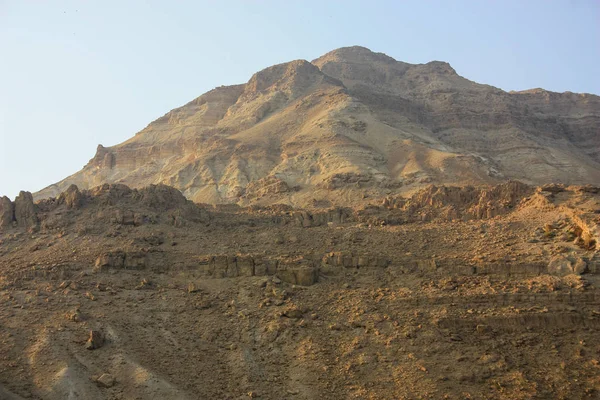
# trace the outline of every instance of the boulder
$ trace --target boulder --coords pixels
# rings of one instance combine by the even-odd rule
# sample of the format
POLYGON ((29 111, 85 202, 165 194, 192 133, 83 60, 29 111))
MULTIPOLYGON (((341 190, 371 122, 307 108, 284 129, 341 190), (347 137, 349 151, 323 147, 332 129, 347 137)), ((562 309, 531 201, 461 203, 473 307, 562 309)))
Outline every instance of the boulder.
POLYGON ((99 331, 93 330, 91 330, 90 333, 88 340, 86 343, 86 349, 90 350, 94 350, 99 348, 103 346, 105 341, 103 333, 99 331))
POLYGON ((107 373, 103 373, 96 381, 96 382, 100 387, 105 388, 109 388, 115 385, 115 379, 112 375, 107 373))
POLYGON ((191 282, 188 285, 188 290, 187 288, 188 293, 196 293, 200 291, 200 290, 196 285, 195 283, 191 282))
POLYGON ((551 259, 548 265, 548 273, 552 275, 565 276, 574 273, 572 262, 565 257, 561 255, 557 255, 551 259))
POLYGON ((19 227, 29 228, 37 226, 39 221, 38 220, 32 194, 29 192, 21 191, 15 200, 14 205, 14 209, 15 219, 19 227))

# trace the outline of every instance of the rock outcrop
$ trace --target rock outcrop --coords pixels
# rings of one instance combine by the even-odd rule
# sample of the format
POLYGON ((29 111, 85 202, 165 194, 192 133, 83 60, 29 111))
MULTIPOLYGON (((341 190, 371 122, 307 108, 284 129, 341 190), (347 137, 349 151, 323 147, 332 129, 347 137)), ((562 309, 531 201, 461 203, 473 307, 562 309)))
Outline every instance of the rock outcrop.
POLYGON ((84 202, 84 197, 76 185, 71 185, 67 190, 60 194, 58 200, 59 204, 66 204, 67 208, 72 209, 76 209, 80 207, 84 202))
POLYGON ((5 196, 0 198, 0 228, 5 228, 12 227, 14 223, 15 225, 21 228, 33 228, 38 226, 39 222, 37 214, 37 208, 33 201, 33 195, 29 192, 21 191, 12 203, 9 198, 5 196))
POLYGON ((20 227, 28 228, 38 226, 38 219, 36 211, 36 207, 33 201, 33 195, 29 192, 21 191, 15 200, 14 205, 14 213, 17 224, 20 227))
POLYGON ((14 205, 8 197, 4 196, 0 198, 0 228, 11 227, 14 220, 14 205))
POLYGON ((438 186, 432 185, 415 193, 410 198, 400 197, 388 197, 384 199, 383 206, 392 210, 399 210, 404 212, 406 221, 420 220, 425 221, 436 219, 450 220, 461 219, 467 220, 476 219, 487 219, 510 212, 525 198, 534 193, 534 188, 517 181, 510 181, 499 185, 483 187, 474 187, 438 186))
POLYGON ((96 225, 109 224, 128 226, 139 226, 161 222, 180 227, 191 222, 209 223, 210 219, 210 214, 206 208, 195 204, 184 197, 177 189, 163 185, 153 185, 140 189, 132 189, 125 185, 119 184, 105 184, 88 190, 80 191, 75 185, 71 185, 68 189, 56 198, 42 200, 35 206, 41 210, 41 227, 43 231, 49 231, 62 229, 72 223, 72 214, 68 212, 54 212, 58 209, 80 210, 88 216, 90 228, 96 225))

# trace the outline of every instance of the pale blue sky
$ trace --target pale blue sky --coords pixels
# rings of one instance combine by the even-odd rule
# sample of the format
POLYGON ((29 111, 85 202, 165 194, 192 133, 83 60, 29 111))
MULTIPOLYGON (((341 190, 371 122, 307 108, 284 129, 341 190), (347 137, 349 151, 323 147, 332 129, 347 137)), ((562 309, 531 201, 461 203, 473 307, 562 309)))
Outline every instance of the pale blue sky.
POLYGON ((520 90, 537 87, 555 91, 570 91, 600 94, 600 0, 408 1, 140 1, 52 1, 0 0, 0 193, 14 197, 20 189, 36 191, 77 171, 93 156, 98 143, 108 146, 124 141, 156 118, 217 86, 246 82, 254 72, 273 64, 301 58, 311 60, 333 49, 350 45, 361 45, 403 61, 417 64, 439 59, 449 62, 461 76, 507 90, 520 90))

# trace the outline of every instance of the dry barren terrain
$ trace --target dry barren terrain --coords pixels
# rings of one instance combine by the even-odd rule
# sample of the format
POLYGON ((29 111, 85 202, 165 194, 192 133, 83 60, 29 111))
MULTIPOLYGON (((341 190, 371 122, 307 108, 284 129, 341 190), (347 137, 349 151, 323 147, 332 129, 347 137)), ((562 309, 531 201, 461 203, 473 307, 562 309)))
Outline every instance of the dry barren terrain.
POLYGON ((0 397, 8 399, 315 399, 548 399, 597 398, 600 393, 600 291, 598 246, 600 209, 599 187, 550 185, 536 188, 513 181, 493 187, 428 187, 409 197, 393 196, 354 208, 316 207, 298 210, 286 205, 241 207, 234 205, 197 205, 185 199, 178 191, 163 185, 134 190, 122 185, 106 185, 82 192, 73 186, 58 197, 34 204, 29 193, 0 203, 0 267, 0 397))

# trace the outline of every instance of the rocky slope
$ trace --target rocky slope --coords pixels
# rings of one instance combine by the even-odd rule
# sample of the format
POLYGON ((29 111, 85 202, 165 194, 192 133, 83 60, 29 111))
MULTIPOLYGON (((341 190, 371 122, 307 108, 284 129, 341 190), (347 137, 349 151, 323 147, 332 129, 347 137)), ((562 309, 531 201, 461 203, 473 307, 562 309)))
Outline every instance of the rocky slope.
POLYGON ((514 178, 530 184, 551 183, 583 184, 600 182, 600 97, 588 94, 554 93, 540 89, 508 93, 493 87, 472 82, 458 75, 447 63, 407 64, 361 47, 351 47, 335 50, 311 62, 300 60, 273 66, 255 74, 246 84, 216 88, 153 122, 125 143, 110 147, 98 146, 96 154, 81 171, 35 194, 36 199, 56 196, 73 183, 85 190, 105 183, 122 183, 135 187, 163 183, 180 189, 189 200, 207 203, 269 204, 282 203, 305 207, 317 202, 351 205, 373 198, 413 191, 427 184, 487 184, 514 178))
POLYGON ((186 199, 178 190, 162 185, 133 189, 121 184, 103 185, 87 191, 71 186, 59 196, 33 203, 28 192, 0 203, 0 399, 130 399, 134 398, 197 399, 477 399, 596 399, 600 391, 600 253, 600 187, 551 185, 534 188, 514 181, 493 186, 464 187, 430 186, 407 196, 389 196, 382 201, 353 208, 330 207, 307 210, 283 205, 240 207, 236 205, 198 205, 186 199))

